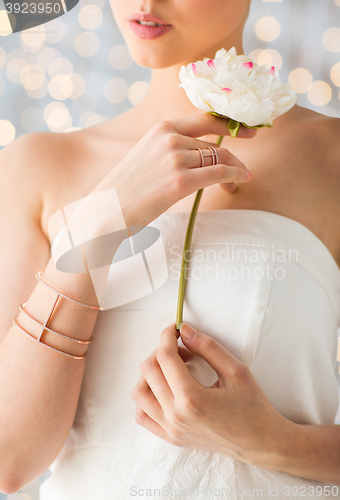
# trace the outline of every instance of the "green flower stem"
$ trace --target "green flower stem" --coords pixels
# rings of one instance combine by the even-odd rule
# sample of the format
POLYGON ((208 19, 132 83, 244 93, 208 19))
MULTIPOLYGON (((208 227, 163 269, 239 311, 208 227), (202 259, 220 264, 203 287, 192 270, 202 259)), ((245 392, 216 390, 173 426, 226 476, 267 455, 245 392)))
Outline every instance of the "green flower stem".
MULTIPOLYGON (((199 190, 198 189, 195 199, 191 212, 188 224, 187 229, 184 245, 181 268, 177 306, 176 321, 176 327, 177 331, 181 322, 182 324, 184 299, 186 283, 186 277, 188 265, 188 259, 187 255, 190 250, 191 242, 194 226, 195 221, 198 208, 203 192, 203 188, 199 190)), ((220 146, 223 140, 223 136, 219 136, 216 142, 217 145, 220 146)))

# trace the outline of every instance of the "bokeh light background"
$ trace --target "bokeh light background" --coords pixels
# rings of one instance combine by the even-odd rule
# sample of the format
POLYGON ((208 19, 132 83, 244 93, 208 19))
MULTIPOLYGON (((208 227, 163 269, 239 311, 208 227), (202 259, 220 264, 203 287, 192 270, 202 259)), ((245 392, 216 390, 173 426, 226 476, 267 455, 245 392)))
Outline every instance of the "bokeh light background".
MULTIPOLYGON (((59 18, 27 31, 0 37, 0 149, 24 133, 41 131, 66 132, 95 125, 125 111, 143 98, 148 87, 151 70, 136 65, 132 60, 112 16, 108 0, 80 0, 79 4, 70 12, 59 18)), ((283 81, 289 81, 298 94, 298 104, 332 116, 340 116, 340 0, 253 0, 252 8, 245 32, 245 52, 260 64, 274 65, 279 71, 283 81)), ((3 0, 0 0, 0 31, 5 34, 6 27, 3 0)))
MULTIPOLYGON (((151 70, 139 66, 133 62, 112 16, 108 0, 81 0, 74 9, 60 18, 25 32, 6 35, 6 27, 3 0, 0 0, 0 63, 0 149, 23 134, 41 131, 66 132, 92 126, 122 113, 142 100, 148 88, 151 70)), ((298 94, 298 104, 330 116, 340 116, 340 0, 252 0, 252 6, 245 32, 244 44, 245 52, 260 64, 274 65, 279 71, 283 82, 289 81, 298 94)), ((13 500, 38 500, 40 483, 49 476, 49 471, 42 478, 16 494, 8 497, 0 493, 0 500, 7 498, 13 500)), ((340 362, 340 344, 338 359, 340 362)))

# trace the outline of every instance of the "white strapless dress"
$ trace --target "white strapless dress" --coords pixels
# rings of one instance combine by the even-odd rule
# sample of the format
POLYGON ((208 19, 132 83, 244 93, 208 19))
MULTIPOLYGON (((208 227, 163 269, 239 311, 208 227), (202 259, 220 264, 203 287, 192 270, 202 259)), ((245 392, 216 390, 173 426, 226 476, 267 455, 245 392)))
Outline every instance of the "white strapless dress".
MULTIPOLYGON (((248 366, 276 410, 288 419, 301 424, 339 424, 339 365, 337 357, 340 316, 340 270, 326 246, 309 230, 298 222, 276 214, 254 210, 220 210, 198 212, 193 235, 189 278, 187 284, 183 319, 213 337, 248 366)), ((340 497, 340 487, 246 464, 224 455, 178 447, 169 444, 135 423, 135 404, 129 395, 140 376, 139 366, 158 345, 161 330, 175 321, 180 264, 189 213, 165 213, 150 224, 160 230, 168 264, 168 278, 162 286, 150 294, 132 302, 100 313, 95 326, 93 343, 89 346, 78 407, 73 426, 61 452, 50 467, 51 475, 40 487, 40 500, 127 500, 133 498, 146 498, 211 500, 222 499, 242 500, 260 498, 285 500, 303 497, 327 499, 340 497)), ((201 358, 195 357, 188 364, 193 375, 202 383, 210 386, 216 379, 215 373, 201 358)))

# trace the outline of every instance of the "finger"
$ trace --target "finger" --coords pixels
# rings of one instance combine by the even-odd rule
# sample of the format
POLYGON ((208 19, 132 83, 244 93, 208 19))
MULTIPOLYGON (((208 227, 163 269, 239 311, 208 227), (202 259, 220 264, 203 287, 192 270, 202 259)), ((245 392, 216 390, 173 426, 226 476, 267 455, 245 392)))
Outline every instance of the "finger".
POLYGON ((160 425, 164 422, 164 413, 162 408, 149 386, 146 380, 143 375, 142 375, 133 390, 131 394, 132 399, 154 420, 160 425))
MULTIPOLYGON (((212 115, 209 113, 203 113, 198 115, 194 115, 178 119, 170 120, 169 121, 178 133, 192 137, 199 137, 210 134, 226 136, 230 134, 228 127, 229 120, 212 115)), ((241 125, 237 137, 240 138, 250 138, 255 136, 257 131, 254 129, 250 129, 241 125)))
POLYGON ((182 359, 185 363, 189 361, 192 357, 192 352, 187 349, 180 346, 178 348, 178 353, 182 359))
POLYGON ((191 374, 188 368, 181 358, 178 353, 178 345, 177 341, 179 333, 174 323, 163 331, 160 338, 159 347, 157 351, 157 360, 167 382, 175 398, 185 394, 189 394, 200 385, 196 379, 191 374))
POLYGON ((174 397, 172 392, 167 382, 156 358, 157 350, 143 362, 140 368, 141 370, 143 379, 145 380, 159 404, 164 410, 168 410, 173 404, 174 397))
MULTIPOLYGON (((217 155, 217 160, 216 164, 223 164, 231 166, 236 166, 245 168, 245 165, 234 155, 226 148, 216 147, 214 148, 217 155)), ((183 164, 187 168, 201 168, 202 164, 201 155, 199 151, 195 150, 187 150, 183 152, 183 164)), ((214 162, 212 152, 207 149, 203 149, 201 150, 204 155, 204 167, 212 166, 214 162)))
POLYGON ((201 168, 192 168, 187 170, 183 179, 184 188, 187 188, 188 194, 190 194, 202 188, 219 183, 248 183, 252 178, 252 174, 243 167, 230 166, 222 164, 217 164, 217 165, 201 168))
POLYGON ((206 149, 210 147, 219 148, 221 147, 221 144, 217 146, 216 142, 212 142, 196 138, 178 135, 178 147, 185 150, 194 150, 197 148, 206 149))
POLYGON ((145 428, 155 435, 164 440, 167 440, 168 436, 166 431, 156 422, 144 411, 138 406, 137 405, 135 419, 137 423, 145 428))
POLYGON ((204 359, 215 371, 219 376, 224 377, 234 374, 237 368, 244 365, 241 361, 216 341, 202 332, 195 329, 190 325, 183 323, 180 330, 182 342, 195 354, 204 359), (190 334, 195 335, 190 339, 190 334))
MULTIPOLYGON (((186 362, 190 360, 192 356, 192 354, 189 350, 184 347, 180 346, 178 346, 178 353, 185 363, 186 362)), ((150 356, 150 359, 153 355, 155 358, 157 350, 157 349, 155 349, 150 356)))

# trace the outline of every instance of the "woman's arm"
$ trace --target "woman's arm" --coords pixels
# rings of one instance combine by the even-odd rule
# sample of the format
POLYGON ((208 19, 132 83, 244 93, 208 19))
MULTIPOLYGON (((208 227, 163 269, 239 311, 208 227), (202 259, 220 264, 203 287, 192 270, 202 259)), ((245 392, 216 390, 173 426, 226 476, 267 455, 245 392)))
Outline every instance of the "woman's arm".
POLYGON ((284 472, 301 477, 340 485, 340 425, 305 425, 297 424, 285 418, 281 430, 273 440, 271 448, 263 451, 268 454, 268 458, 263 461, 259 458, 254 460, 254 464, 270 470, 275 470, 284 472))
POLYGON ((213 339, 185 324, 181 329, 181 337, 184 344, 190 352, 203 358, 214 369, 218 376, 217 382, 211 387, 202 386, 190 373, 183 359, 189 359, 188 355, 184 356, 178 349, 177 339, 179 335, 173 324, 162 332, 159 347, 141 366, 142 375, 132 393, 132 397, 137 404, 136 421, 157 436, 175 445, 225 454, 242 462, 272 470, 282 471, 296 476, 340 485, 340 425, 299 425, 284 417, 275 410, 254 377, 249 368, 213 339))
MULTIPOLYGON (((42 206, 42 178, 46 177, 44 158, 40 158, 42 147, 41 138, 34 136, 28 136, 17 141, 2 151, 0 158, 0 333, 0 491, 12 494, 42 475, 59 452, 67 437, 74 419, 85 365, 84 360, 76 360, 53 351, 27 337, 12 324, 12 319, 19 314, 19 304, 27 301, 26 311, 42 322, 47 318, 55 295, 35 280, 36 270, 45 269, 44 279, 78 300, 94 305, 98 304, 89 274, 67 274, 57 271, 50 256, 49 243, 41 229, 40 222, 42 206)), ((84 340, 90 339, 98 311, 87 309, 62 299, 50 323, 51 328, 68 336, 84 340)), ((46 343, 56 348, 70 353, 82 355, 87 347, 45 332, 46 343)), ((37 337, 39 332, 33 322, 21 313, 18 322, 28 331, 37 337)))

